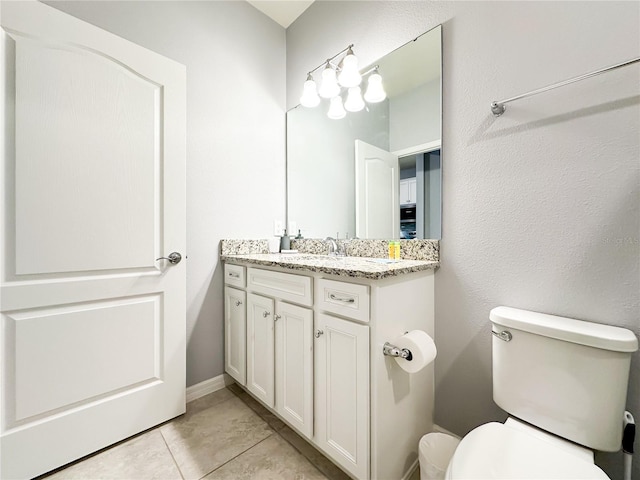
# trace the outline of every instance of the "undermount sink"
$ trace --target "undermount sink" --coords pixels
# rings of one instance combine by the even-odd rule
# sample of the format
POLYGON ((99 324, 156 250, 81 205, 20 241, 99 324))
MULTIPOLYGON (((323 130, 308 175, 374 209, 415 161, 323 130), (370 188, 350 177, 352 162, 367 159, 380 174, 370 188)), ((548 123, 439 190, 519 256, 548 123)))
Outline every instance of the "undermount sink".
POLYGON ((289 257, 296 260, 316 260, 329 261, 333 260, 338 261, 342 261, 351 257, 323 254, 287 254, 284 258, 289 257))

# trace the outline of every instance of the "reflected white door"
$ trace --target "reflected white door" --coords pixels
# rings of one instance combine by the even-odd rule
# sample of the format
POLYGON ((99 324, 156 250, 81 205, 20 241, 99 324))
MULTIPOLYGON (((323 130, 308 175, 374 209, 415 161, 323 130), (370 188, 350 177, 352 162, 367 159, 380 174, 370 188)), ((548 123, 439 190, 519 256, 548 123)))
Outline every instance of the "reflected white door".
POLYGON ((185 261, 175 264, 155 259, 175 251, 185 255, 185 67, 36 1, 0 3, 2 78, 2 164, 0 181, 3 193, 0 284, 1 339, 0 478, 26 478, 41 474, 185 412, 185 261))
POLYGON ((399 238, 400 225, 399 190, 399 167, 398 156, 360 140, 355 140, 355 153, 356 231, 356 236, 360 238, 378 239, 399 238))

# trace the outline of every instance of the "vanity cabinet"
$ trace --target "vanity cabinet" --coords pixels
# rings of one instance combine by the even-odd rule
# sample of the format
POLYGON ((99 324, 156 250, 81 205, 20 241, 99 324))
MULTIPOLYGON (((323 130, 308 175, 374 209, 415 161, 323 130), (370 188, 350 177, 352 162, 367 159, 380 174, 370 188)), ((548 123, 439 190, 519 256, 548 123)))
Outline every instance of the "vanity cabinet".
POLYGON ((310 305, 312 301, 311 278, 294 275, 250 268, 247 273, 248 283, 247 304, 247 389, 267 406, 275 410, 293 427, 309 439, 313 436, 313 314, 311 309, 285 302, 282 298, 310 305))
POLYGON ((316 395, 316 440, 319 446, 323 450, 338 464, 357 478, 367 478, 369 461, 369 327, 319 312, 316 324, 316 350, 315 361, 316 395))
POLYGON ((274 373, 275 369, 274 320, 274 300, 270 298, 251 293, 247 293, 247 380, 246 387, 257 398, 269 407, 273 408, 275 404, 275 382, 274 373))
POLYGON ((289 304, 278 300, 276 304, 275 329, 275 357, 276 411, 291 425, 309 439, 313 437, 313 423, 314 419, 313 408, 313 354, 314 350, 313 339, 313 313, 311 309, 289 304))
MULTIPOLYGON (((225 370, 254 396, 353 478, 359 480, 406 480, 417 464, 419 438, 433 429, 433 364, 412 375, 402 371, 393 358, 382 355, 383 345, 414 329, 421 329, 433 337, 433 269, 379 279, 341 276, 309 271, 292 273, 284 267, 269 265, 254 267, 249 261, 244 265, 225 264, 234 268, 233 276, 225 274, 225 310, 225 327, 229 326, 232 332, 225 332, 225 342, 225 370), (237 358, 242 346, 240 329, 232 322, 234 307, 241 300, 246 308, 246 382, 241 382, 241 362, 237 358)), ((241 309, 235 317, 243 318, 241 309)))
POLYGON ((246 292, 232 287, 227 286, 225 289, 225 314, 224 318, 225 336, 225 371, 238 383, 244 386, 246 383, 246 312, 245 308, 246 300, 246 292))

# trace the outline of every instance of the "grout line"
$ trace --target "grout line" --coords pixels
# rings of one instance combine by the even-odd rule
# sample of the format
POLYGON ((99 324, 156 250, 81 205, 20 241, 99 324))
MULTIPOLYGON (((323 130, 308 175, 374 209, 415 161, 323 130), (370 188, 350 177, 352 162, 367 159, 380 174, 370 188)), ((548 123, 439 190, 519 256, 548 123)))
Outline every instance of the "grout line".
POLYGON ((175 458, 161 429, 158 429, 161 436, 174 463, 175 464, 178 471, 182 480, 186 480, 182 472, 180 467, 177 462, 175 458))
POLYGON ((326 472, 325 472, 310 458, 301 450, 298 448, 286 438, 281 435, 279 431, 275 432, 288 444, 306 460, 310 464, 322 475, 328 479, 330 479, 326 472))
POLYGON ((222 464, 212 470, 208 472, 200 478, 200 480, 205 477, 218 470, 239 457, 268 439, 272 436, 278 432, 273 431, 269 435, 255 444, 243 451, 239 453, 222 464))
MULTIPOLYGON (((231 389, 230 390, 233 394, 263 420, 267 423, 268 427, 289 445, 307 461, 321 474, 328 479, 331 479, 330 471, 326 471, 321 468, 318 463, 309 456, 301 449, 282 435, 281 431, 289 427, 283 422, 283 426, 278 430, 271 426, 268 421, 248 404, 241 396, 243 393, 252 399, 253 399, 248 393, 241 389, 242 393, 237 393, 231 389)), ((334 464, 321 452, 317 450, 314 446, 310 444, 302 437, 300 437, 301 441, 307 443, 307 446, 321 455, 332 465, 339 471, 342 472, 342 470, 334 464)), ((299 435, 295 430, 290 429, 295 435, 299 435)))

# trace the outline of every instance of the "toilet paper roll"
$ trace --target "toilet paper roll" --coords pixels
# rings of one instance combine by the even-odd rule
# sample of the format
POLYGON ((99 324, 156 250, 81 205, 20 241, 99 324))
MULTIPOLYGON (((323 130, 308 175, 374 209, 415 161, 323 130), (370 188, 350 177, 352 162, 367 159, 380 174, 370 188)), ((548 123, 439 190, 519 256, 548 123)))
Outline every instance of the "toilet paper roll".
POLYGON ((409 373, 416 373, 432 362, 436 358, 437 352, 435 344, 433 340, 426 332, 419 330, 413 330, 396 339, 393 344, 401 349, 405 348, 411 351, 412 355, 412 360, 407 360, 400 357, 395 357, 395 360, 402 369, 409 373))

